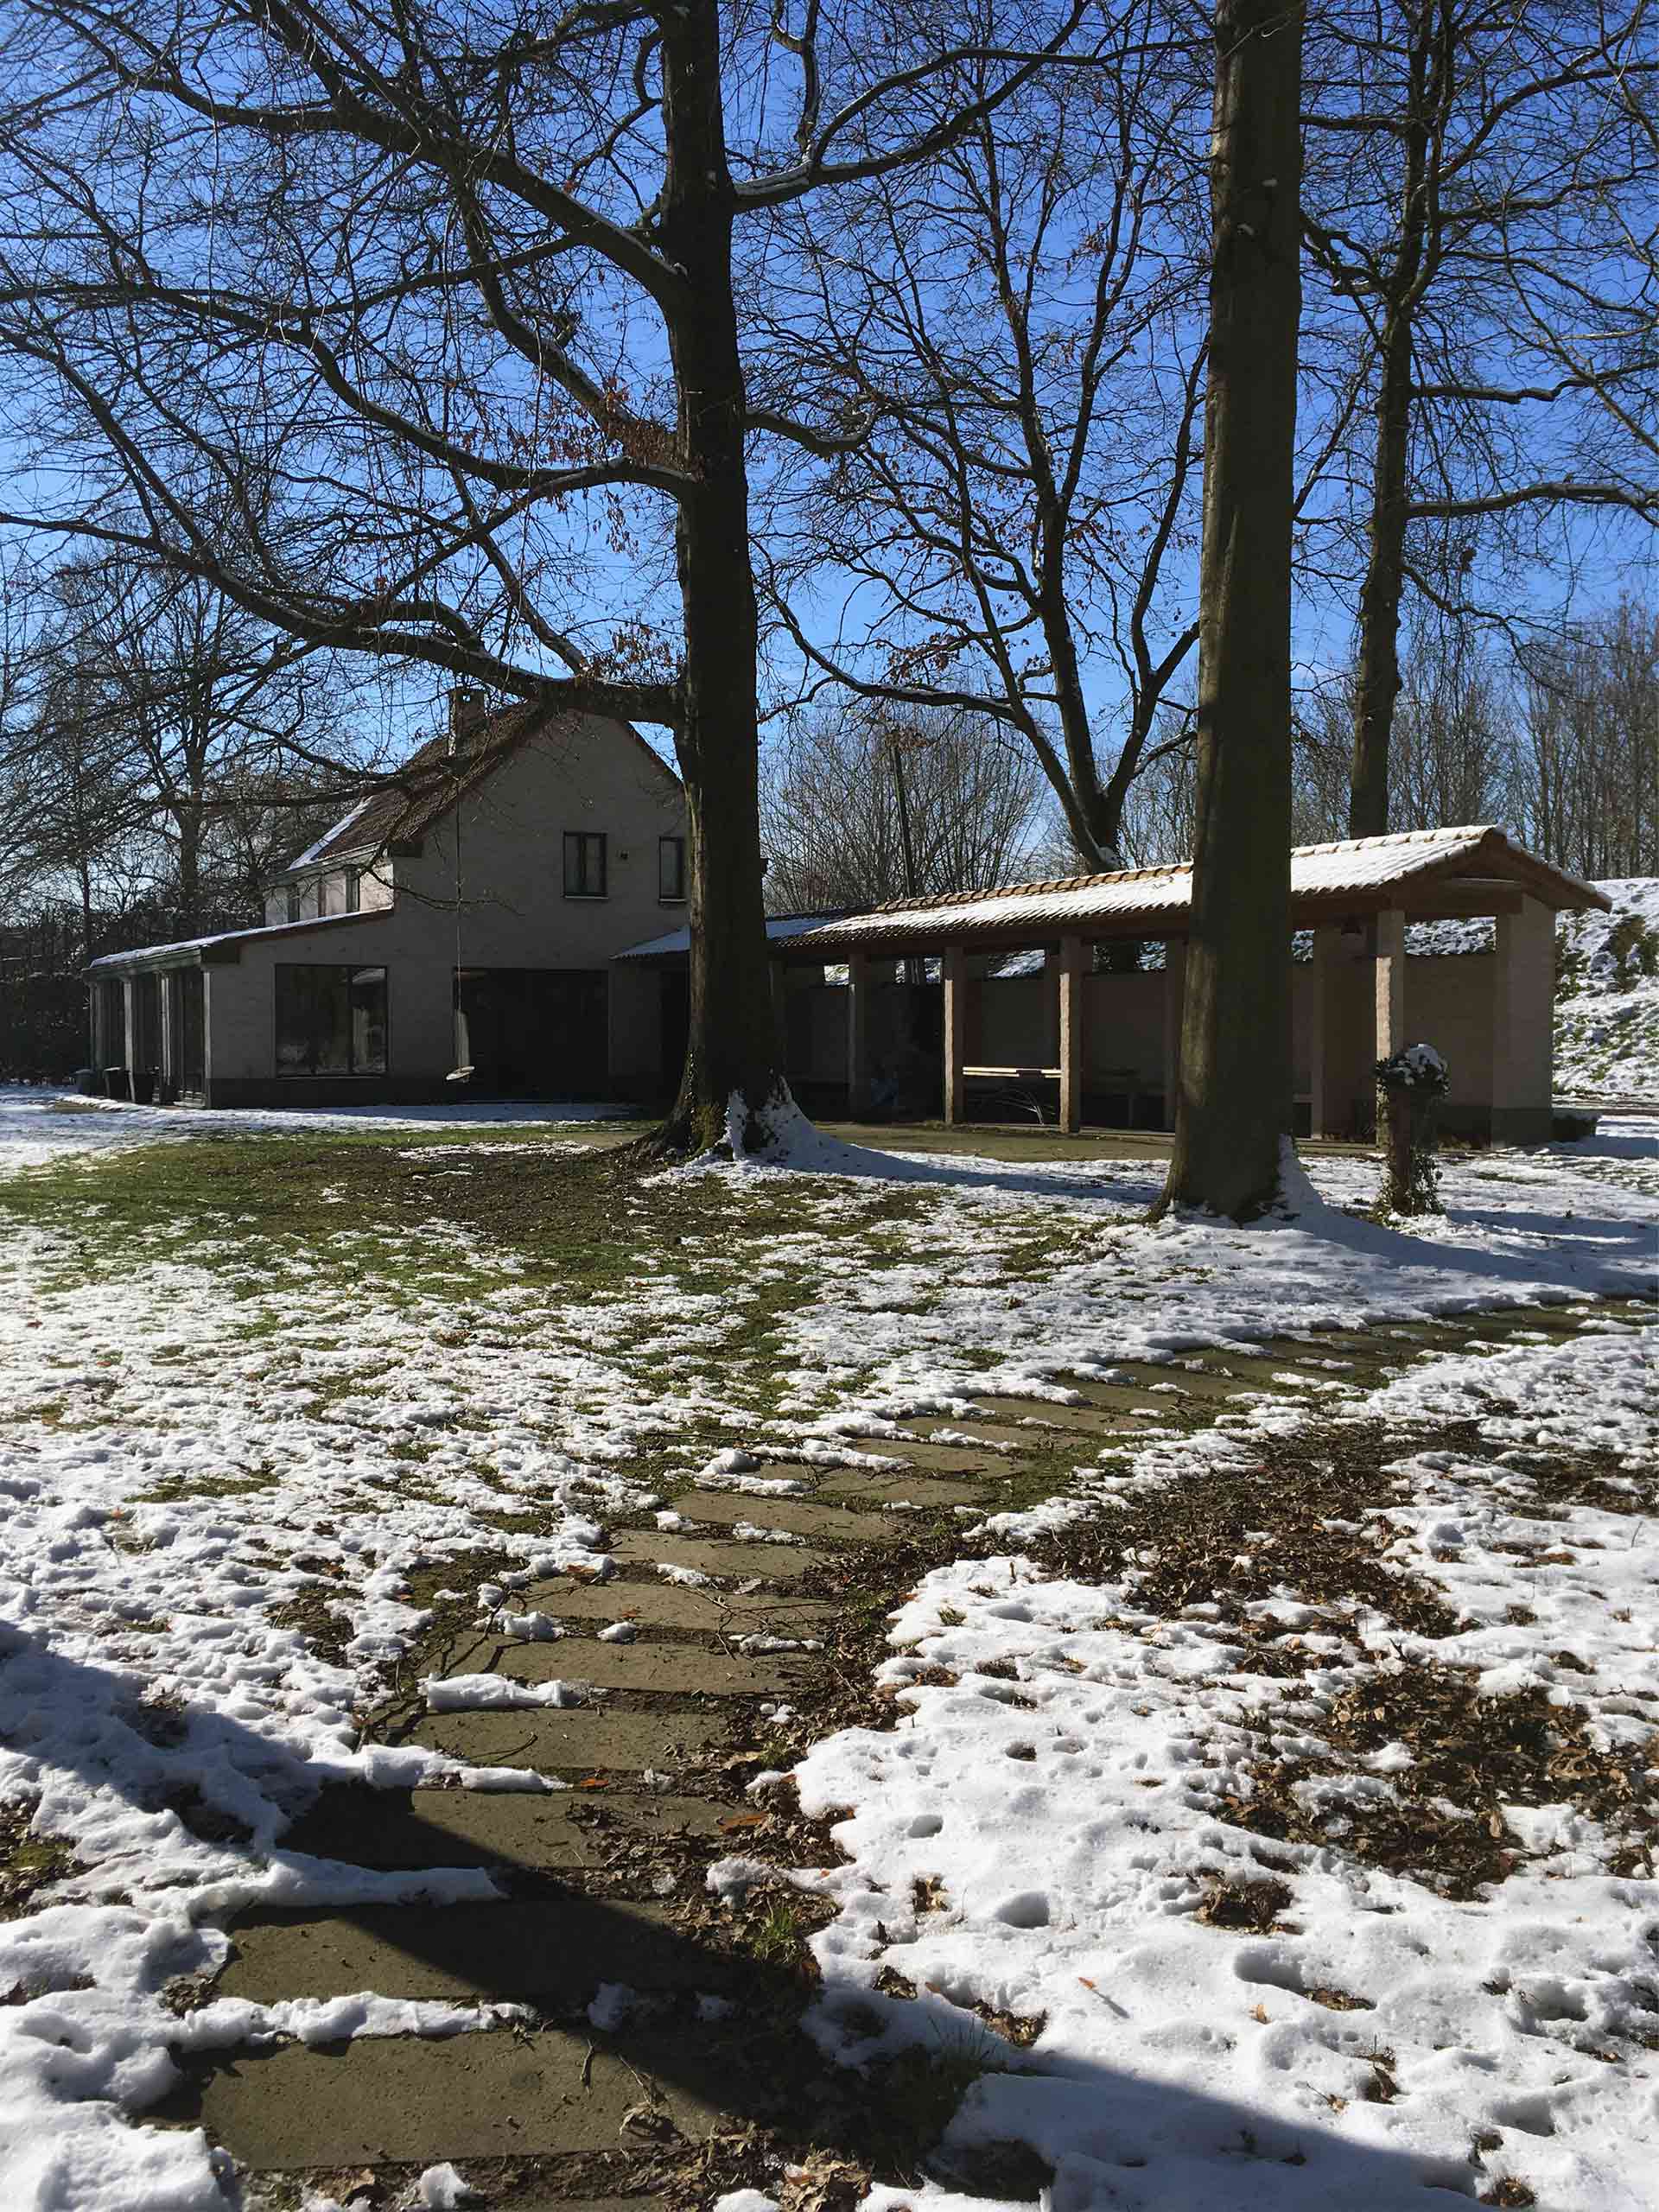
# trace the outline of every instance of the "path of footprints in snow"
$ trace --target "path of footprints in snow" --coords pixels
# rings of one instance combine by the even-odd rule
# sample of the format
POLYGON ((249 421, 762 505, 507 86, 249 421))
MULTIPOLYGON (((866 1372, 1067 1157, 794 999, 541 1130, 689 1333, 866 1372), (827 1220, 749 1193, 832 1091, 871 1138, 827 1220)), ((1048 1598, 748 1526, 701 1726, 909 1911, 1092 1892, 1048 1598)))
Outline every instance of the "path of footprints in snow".
POLYGON ((1557 1340, 1615 1309, 1582 1303, 1268 1342, 1249 1358, 1214 1351, 1166 1366, 1125 1364, 1112 1386, 1077 1380, 1081 1404, 982 1397, 973 1422, 906 1421, 912 1441, 872 1443, 855 1468, 768 1462, 760 1471, 810 1486, 795 1497, 693 1490, 608 1539, 619 1571, 603 1583, 561 1578, 514 1593, 512 1603, 553 1616, 562 1633, 537 1642, 475 1627, 423 1656, 421 1671, 457 1680, 454 1711, 433 1691, 385 1724, 394 1740, 424 1743, 486 1770, 524 1769, 555 1787, 396 1789, 334 1785, 283 1838, 283 1848, 378 1870, 480 1868, 496 1881, 500 1900, 257 1914, 232 1925, 234 1955, 211 1994, 264 2003, 352 1994, 525 2007, 505 2024, 440 2037, 369 2036, 323 2049, 294 2044, 200 2059, 163 2119, 207 2127, 280 2206, 301 2202, 307 2180, 327 2194, 389 2203, 430 2164, 458 2160, 502 2212, 621 2212, 654 2200, 699 2202, 673 2187, 711 2134, 777 2124, 797 2143, 825 2139, 811 2106, 835 2098, 792 2026, 813 1992, 801 1939, 813 1924, 772 1904, 741 1929, 703 1876, 724 1853, 826 1866, 834 1848, 766 1790, 765 1770, 793 1756, 779 1728, 826 1690, 832 1624, 858 1605, 876 1623, 915 1578, 917 1512, 995 1511, 1056 1452, 1080 1459, 1135 1433, 1198 1428, 1267 1389, 1295 1398, 1374 1389, 1419 1358, 1543 1335, 1557 1340), (583 1702, 512 1705, 518 1688, 580 1683, 583 1702))

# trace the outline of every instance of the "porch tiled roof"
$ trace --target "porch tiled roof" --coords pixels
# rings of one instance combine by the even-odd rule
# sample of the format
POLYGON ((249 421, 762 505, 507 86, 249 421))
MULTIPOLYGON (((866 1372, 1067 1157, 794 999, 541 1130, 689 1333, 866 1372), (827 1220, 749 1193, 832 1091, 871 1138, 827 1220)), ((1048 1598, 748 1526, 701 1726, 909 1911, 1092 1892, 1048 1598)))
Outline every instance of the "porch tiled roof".
MULTIPOLYGON (((1011 943, 1078 928, 1085 933, 1128 933, 1140 926, 1151 935, 1183 930, 1192 903, 1192 866, 1185 863, 1006 887, 994 891, 896 901, 826 925, 794 940, 795 957, 841 958, 854 950, 980 940, 1011 943)), ((1290 857, 1293 918, 1333 909, 1350 898, 1360 907, 1375 908, 1393 891, 1430 895, 1436 879, 1508 881, 1555 909, 1604 907, 1603 893, 1532 855, 1492 825, 1469 825, 1296 848, 1290 857)))

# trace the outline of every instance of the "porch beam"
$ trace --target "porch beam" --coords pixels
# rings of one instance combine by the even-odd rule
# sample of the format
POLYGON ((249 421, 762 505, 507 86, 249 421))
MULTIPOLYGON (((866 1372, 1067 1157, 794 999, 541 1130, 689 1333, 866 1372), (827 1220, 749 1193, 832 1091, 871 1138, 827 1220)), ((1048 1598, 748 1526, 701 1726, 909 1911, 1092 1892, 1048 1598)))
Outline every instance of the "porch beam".
POLYGON ((1315 1138, 1336 1135, 1342 1086, 1335 1057, 1338 1033, 1334 998, 1339 985, 1342 938, 1339 928, 1328 925, 1314 929, 1309 1005, 1310 1135, 1315 1138))
POLYGON ((1375 962, 1375 1057, 1379 1059, 1389 1057, 1405 1045, 1405 914, 1400 907, 1381 910, 1376 918, 1376 950, 1375 962))
POLYGON ((1060 1071, 1060 1126, 1067 1135, 1077 1135, 1082 1128, 1084 1056, 1084 944, 1080 936, 1071 935, 1062 938, 1058 963, 1058 1062, 1060 1071))
POLYGON ((1163 1053, 1165 1126, 1173 1132, 1175 1124, 1180 1073, 1180 1050, 1185 999, 1187 944, 1185 938, 1165 940, 1163 1016, 1163 1053))
POLYGON ((963 1071, 966 1056, 967 1006, 966 954, 961 945, 946 946, 942 957, 944 1056, 944 1117, 947 1124, 957 1124, 965 1118, 965 1088, 963 1071))
POLYGON ((869 1049, 870 961, 868 953, 855 950, 849 958, 848 1030, 847 1033, 849 1116, 855 1120, 868 1114, 870 1103, 869 1091, 870 1069, 869 1049))

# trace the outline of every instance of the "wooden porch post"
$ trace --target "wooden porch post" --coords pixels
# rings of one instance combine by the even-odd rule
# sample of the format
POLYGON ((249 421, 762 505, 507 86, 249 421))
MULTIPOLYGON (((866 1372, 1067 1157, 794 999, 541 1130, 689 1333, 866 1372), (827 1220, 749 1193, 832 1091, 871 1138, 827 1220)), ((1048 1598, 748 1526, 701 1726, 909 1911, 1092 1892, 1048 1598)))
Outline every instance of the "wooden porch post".
POLYGON ((1060 1125, 1065 1133, 1074 1135, 1081 1130, 1083 1112, 1084 994, 1085 963, 1084 941, 1076 935, 1062 938, 1058 962, 1058 1037, 1060 1077, 1060 1125))
POLYGON ((1340 976, 1341 932, 1336 925, 1314 928, 1308 1014, 1310 1083, 1310 1135, 1315 1137, 1337 1135, 1342 1087, 1336 1062, 1338 1027, 1332 1000, 1340 976))
POLYGON ((1164 1033, 1163 1037, 1165 1128, 1171 1130, 1174 1128, 1180 1071, 1180 1043, 1183 1018, 1187 946, 1185 938, 1171 938, 1165 940, 1164 1000, 1164 1033))
POLYGON ((848 1033, 848 1109, 849 1117, 856 1119, 867 1114, 869 1107, 869 1063, 868 1043, 870 986, 868 955, 855 950, 849 959, 848 1033))
POLYGON ((1494 1141, 1533 1142, 1548 1140, 1553 1122, 1553 1036, 1555 946, 1554 913, 1536 900, 1522 897, 1518 911, 1497 914, 1493 964, 1491 1129, 1494 1141))
POLYGON ((959 944, 946 946, 942 957, 944 1033, 944 1116, 947 1124, 956 1124, 964 1118, 965 1087, 963 1071, 965 1058, 967 978, 965 952, 959 944))
POLYGON ((1398 908, 1382 911, 1376 917, 1376 950, 1375 967, 1376 1058, 1384 1058, 1402 1048, 1406 1042, 1404 992, 1405 968, 1405 916, 1398 908))
POLYGON ((778 1039, 778 1068, 786 1082, 789 1075, 788 1060, 787 977, 785 965, 779 958, 772 957, 769 963, 772 1003, 778 1039))

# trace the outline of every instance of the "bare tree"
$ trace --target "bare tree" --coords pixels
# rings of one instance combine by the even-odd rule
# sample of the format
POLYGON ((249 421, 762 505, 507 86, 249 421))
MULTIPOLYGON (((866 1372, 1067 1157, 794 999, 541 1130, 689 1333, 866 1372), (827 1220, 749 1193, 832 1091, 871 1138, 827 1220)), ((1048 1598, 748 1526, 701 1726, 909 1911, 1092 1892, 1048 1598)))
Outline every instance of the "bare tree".
POLYGON ((1238 1217, 1267 1205, 1281 1187, 1281 1151, 1290 1115, 1289 841, 1291 810, 1291 604, 1300 304, 1300 75, 1304 14, 1297 0, 1222 0, 1215 16, 1216 67, 1211 160, 1213 229, 1208 386, 1206 395, 1192 893, 1173 1154, 1160 1208, 1184 1202, 1238 1217))
POLYGON ((762 766, 762 838, 767 858, 768 904, 775 912, 866 906, 899 898, 988 888, 1019 879, 1042 843, 1044 779, 1030 753, 996 721, 943 709, 818 707, 796 715, 762 766))
POLYGON ((1198 424, 1204 378, 1202 175, 1187 150, 1208 88, 1159 0, 1136 0, 1113 17, 1096 72, 1043 76, 963 134, 925 175, 888 176, 855 194, 843 231, 813 242, 800 295, 789 296, 785 350, 872 426, 798 503, 768 580, 808 671, 870 698, 991 716, 1033 750, 1052 788, 1084 868, 1115 867, 1126 794, 1198 637, 1193 569, 1199 482, 1198 424))
POLYGON ((781 1080, 764 943, 757 785, 756 610, 746 443, 828 454, 855 431, 751 401, 740 317, 785 245, 785 210, 938 156, 1074 40, 1088 0, 1015 0, 917 13, 890 0, 806 0, 799 13, 706 0, 584 0, 556 15, 524 0, 418 0, 389 12, 356 0, 8 0, 3 105, 10 190, 0 244, 0 346, 14 364, 10 432, 53 466, 7 518, 143 551, 313 646, 416 659, 512 698, 637 718, 673 729, 691 827, 691 1027, 685 1078, 664 1141, 702 1144, 724 1134, 734 1096, 745 1141, 781 1080))
POLYGON ((1546 545, 1543 534, 1573 512, 1581 531, 1611 517, 1659 520, 1654 472, 1655 377, 1650 270, 1630 249, 1651 185, 1652 149, 1641 138, 1656 72, 1650 5, 1633 0, 1614 18, 1595 0, 1551 0, 1518 10, 1485 0, 1368 0, 1363 8, 1321 10, 1310 48, 1306 237, 1344 348, 1353 347, 1370 450, 1356 466, 1361 541, 1350 835, 1376 835, 1389 828, 1389 744, 1401 682, 1399 638, 1408 589, 1453 616, 1480 609, 1483 556, 1503 570, 1546 545), (1610 312, 1624 324, 1617 336, 1566 345, 1554 333, 1605 327, 1610 312))
POLYGON ((1529 648, 1522 656, 1523 699, 1512 769, 1515 811, 1529 844, 1555 863, 1591 879, 1659 874, 1659 612, 1627 599, 1599 618, 1529 648))

